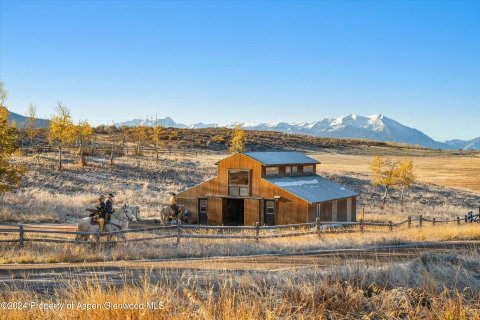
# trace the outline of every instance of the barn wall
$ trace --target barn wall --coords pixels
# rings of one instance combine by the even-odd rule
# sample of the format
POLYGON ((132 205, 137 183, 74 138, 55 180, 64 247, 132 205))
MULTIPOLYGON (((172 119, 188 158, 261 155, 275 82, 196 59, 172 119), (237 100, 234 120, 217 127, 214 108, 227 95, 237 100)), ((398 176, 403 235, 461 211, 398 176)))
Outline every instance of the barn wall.
POLYGON ((211 225, 222 225, 223 221, 222 211, 223 209, 223 199, 219 198, 208 198, 208 224, 211 225))
POLYGON ((320 220, 323 221, 329 222, 332 221, 332 204, 331 202, 321 203, 321 213, 320 220))
POLYGON ((317 213, 317 205, 319 204, 309 204, 308 207, 308 221, 306 222, 314 222, 316 221, 317 213))
POLYGON ((351 212, 352 217, 352 221, 357 221, 356 202, 357 198, 355 197, 350 198, 352 199, 352 214, 351 212))
POLYGON ((347 222, 347 199, 337 200, 337 220, 335 221, 343 222, 347 222))
POLYGON ((254 199, 245 199, 244 202, 244 225, 251 226, 251 225, 255 225, 256 222, 260 222, 261 221, 260 210, 261 201, 254 199))
POLYGON ((189 198, 185 199, 181 198, 183 199, 178 199, 177 202, 179 205, 183 205, 184 207, 190 211, 190 217, 189 219, 195 222, 199 221, 198 220, 198 201, 197 199, 189 198))

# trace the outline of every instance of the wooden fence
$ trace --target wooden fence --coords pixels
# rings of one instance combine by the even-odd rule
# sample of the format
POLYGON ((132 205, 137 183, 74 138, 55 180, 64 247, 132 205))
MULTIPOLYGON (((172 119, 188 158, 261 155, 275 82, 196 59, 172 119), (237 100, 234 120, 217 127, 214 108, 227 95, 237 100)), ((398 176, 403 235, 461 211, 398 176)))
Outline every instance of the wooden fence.
MULTIPOLYGON (((134 146, 120 145, 114 145, 113 149, 113 153, 115 157, 127 155, 132 155, 136 156, 140 155, 153 157, 157 155, 174 155, 197 156, 200 154, 210 154, 215 152, 205 149, 181 148, 159 148, 158 151, 155 147, 147 146, 142 146, 138 148, 134 146)), ((51 145, 37 145, 30 147, 22 147, 21 150, 26 154, 31 154, 54 153, 58 152, 58 148, 51 145)), ((97 145, 90 145, 85 147, 84 151, 88 154, 90 153, 94 155, 110 155, 112 152, 112 146, 110 145, 101 144, 97 145)), ((74 153, 78 152, 79 148, 74 146, 62 147, 63 151, 74 153)))
POLYGON ((365 232, 367 228, 382 228, 386 231, 392 231, 396 228, 404 227, 409 228, 415 227, 422 228, 427 222, 431 225, 447 224, 459 225, 465 221, 461 218, 441 220, 434 218, 425 218, 421 215, 417 218, 410 217, 403 221, 395 223, 391 221, 385 222, 371 222, 361 220, 357 222, 323 222, 317 218, 316 222, 273 226, 260 226, 258 222, 253 226, 212 226, 183 224, 154 226, 113 232, 88 232, 53 230, 40 229, 41 226, 7 225, 0 225, 0 232, 4 237, 13 236, 9 239, 1 239, 0 242, 19 243, 21 247, 27 242, 60 243, 86 243, 93 244, 101 242, 103 237, 125 237, 125 239, 108 240, 108 243, 148 241, 162 239, 175 239, 178 246, 182 238, 191 239, 251 239, 258 242, 262 239, 311 235, 317 234, 321 238, 322 234, 342 232, 365 232), (87 240, 72 239, 64 236, 87 236, 87 240), (127 234, 136 236, 127 239, 127 234), (211 231, 217 231, 213 235, 211 231))

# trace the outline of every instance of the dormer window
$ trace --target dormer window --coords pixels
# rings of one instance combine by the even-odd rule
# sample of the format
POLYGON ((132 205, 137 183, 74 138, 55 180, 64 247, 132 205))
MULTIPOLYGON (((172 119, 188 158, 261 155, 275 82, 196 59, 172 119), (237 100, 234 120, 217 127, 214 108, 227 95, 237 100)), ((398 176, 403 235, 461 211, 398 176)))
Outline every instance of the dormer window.
POLYGON ((274 176, 279 175, 280 171, 279 173, 279 167, 275 166, 277 167, 266 167, 265 174, 267 176, 274 176))
POLYGON ((286 166, 285 169, 285 173, 286 175, 297 174, 298 172, 298 166, 286 166))

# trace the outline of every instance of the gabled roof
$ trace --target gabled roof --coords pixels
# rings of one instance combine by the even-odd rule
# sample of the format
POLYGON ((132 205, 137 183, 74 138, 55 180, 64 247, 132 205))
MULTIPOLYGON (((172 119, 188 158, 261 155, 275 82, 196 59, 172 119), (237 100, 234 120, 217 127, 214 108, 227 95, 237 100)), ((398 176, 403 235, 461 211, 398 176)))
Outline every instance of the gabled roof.
POLYGON ((317 175, 310 175, 306 176, 279 177, 265 178, 264 179, 277 186, 305 200, 310 203, 316 203, 351 197, 360 195, 358 193, 348 189, 332 181, 317 175))
POLYGON ((320 162, 312 158, 311 158, 300 152, 285 152, 280 151, 276 152, 245 152, 244 154, 260 162, 265 165, 303 164, 319 164, 320 162))

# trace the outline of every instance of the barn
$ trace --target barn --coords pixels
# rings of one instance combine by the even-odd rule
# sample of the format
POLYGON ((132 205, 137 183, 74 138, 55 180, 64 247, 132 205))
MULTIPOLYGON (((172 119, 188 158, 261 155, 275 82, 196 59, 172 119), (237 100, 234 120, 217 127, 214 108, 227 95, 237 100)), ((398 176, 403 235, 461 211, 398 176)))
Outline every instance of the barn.
POLYGON ((217 162, 217 176, 177 194, 177 202, 190 210, 193 222, 211 225, 254 225, 257 221, 262 225, 275 225, 312 222, 318 217, 322 221, 356 221, 356 205, 357 193, 316 174, 320 162, 299 152, 279 152, 252 152, 238 153, 227 157, 217 162))

